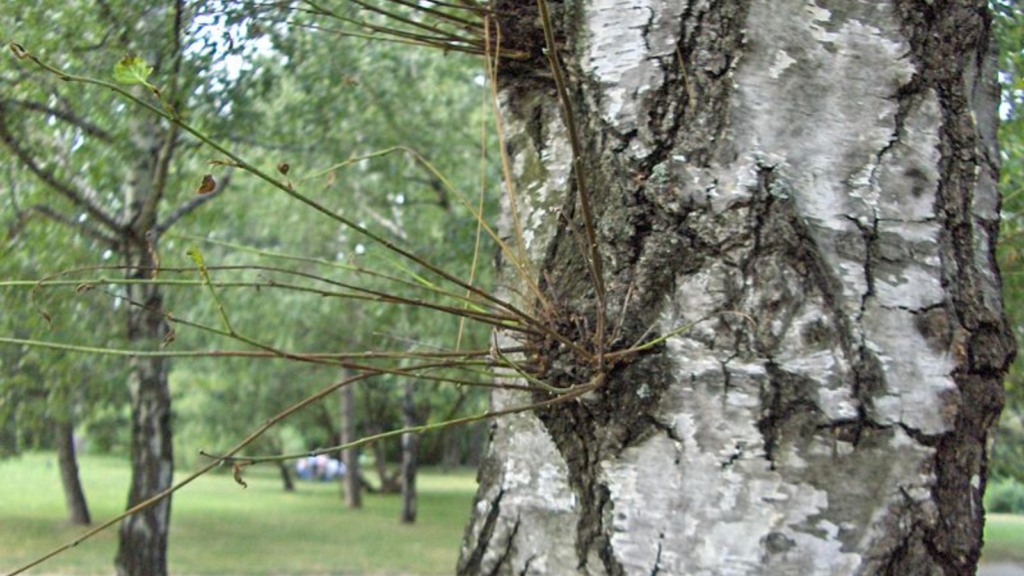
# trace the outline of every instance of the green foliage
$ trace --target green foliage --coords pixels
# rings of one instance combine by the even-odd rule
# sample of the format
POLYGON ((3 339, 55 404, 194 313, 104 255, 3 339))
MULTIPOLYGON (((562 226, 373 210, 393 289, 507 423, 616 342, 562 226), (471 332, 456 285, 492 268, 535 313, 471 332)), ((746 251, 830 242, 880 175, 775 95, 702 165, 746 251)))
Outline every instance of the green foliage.
POLYGON ((991 465, 992 477, 1001 480, 1012 480, 1016 482, 1024 482, 1024 405, 1019 397, 1021 393, 1021 384, 1019 379, 1013 379, 1019 369, 1016 369, 1007 382, 1007 404, 1001 417, 993 440, 991 456, 991 465))
POLYGON ((990 482, 987 486, 984 500, 986 512, 1024 514, 1024 484, 1011 478, 1007 478, 994 482, 990 482))
MULTIPOLYGON (((486 392, 453 388, 449 384, 492 385, 490 323, 464 321, 467 316, 532 334, 549 333, 587 355, 585 348, 557 330, 554 314, 541 321, 494 296, 484 262, 497 251, 491 241, 481 243, 479 222, 496 212, 496 167, 486 167, 488 95, 478 61, 410 52, 407 47, 371 44, 345 51, 302 27, 306 12, 290 14, 287 31, 273 33, 273 47, 253 56, 259 64, 251 79, 268 78, 262 99, 245 100, 241 93, 209 88, 202 72, 177 74, 178 66, 216 69, 218 49, 193 36, 167 59, 151 56, 161 48, 145 42, 167 25, 165 8, 148 15, 135 13, 147 30, 127 30, 119 39, 127 50, 141 43, 154 70, 138 59, 125 59, 114 71, 118 81, 148 86, 172 113, 149 117, 126 121, 122 101, 109 102, 99 117, 114 146, 96 148, 88 138, 74 158, 59 158, 59 176, 73 178, 76 166, 90 166, 83 176, 105 206, 125 206, 133 215, 136 203, 123 184, 150 168, 131 161, 140 150, 188 150, 169 163, 168 178, 178 184, 168 200, 189 202, 195 176, 206 168, 225 183, 238 171, 227 192, 216 196, 216 211, 183 223, 188 241, 204 243, 204 257, 191 253, 225 328, 219 330, 201 291, 174 294, 176 284, 164 280, 162 308, 179 331, 165 342, 133 342, 147 353, 204 351, 211 356, 249 355, 248 360, 214 365, 206 360, 176 360, 172 381, 178 441, 210 443, 177 451, 193 455, 198 447, 230 458, 239 448, 226 449, 263 422, 268 426, 326 384, 357 372, 376 375, 356 385, 360 393, 360 436, 400 427, 395 402, 411 368, 423 355, 441 351, 446 362, 419 369, 414 425, 452 421, 486 402, 486 392), (341 351, 367 354, 344 366, 311 360, 341 351), (155 146, 151 134, 178 135, 199 139, 155 146), (477 351, 473 358, 455 361, 467 348, 477 351), (168 87, 167 101, 149 82, 168 87), (311 366, 283 365, 282 359, 301 360, 311 366), (260 123, 258 136, 240 118, 260 123), (287 269, 273 261, 289 253, 287 269), (107 168, 91 170, 91 161, 107 168)), ((288 434, 268 435, 247 450, 280 453, 286 440, 298 434, 309 448, 336 443, 334 408, 307 411, 289 423, 288 434)), ((58 50, 53 67, 25 54, 26 59, 56 73, 57 78, 93 88, 100 56, 63 56, 58 50)), ((181 236, 159 243, 161 274, 191 274, 181 236)), ((37 135, 31 145, 57 156, 70 136, 19 119, 16 133, 37 135)), ((227 25, 252 31, 256 24, 243 15, 227 25)), ((29 93, 53 77, 14 86, 29 93)), ((141 101, 123 89, 101 82, 137 105, 141 101)), ((605 353, 601 329, 595 354, 605 353)), ((403 9, 422 11, 427 7, 402 3, 403 9)), ((128 1, 118 9, 137 10, 137 3, 128 1)), ((532 390, 553 392, 541 382, 532 390)))
MULTIPOLYGON (((340 50, 321 35, 296 26, 286 30, 265 24, 262 28, 273 41, 274 50, 255 55, 255 69, 265 82, 265 97, 248 113, 260 127, 259 137, 225 123, 221 138, 258 166, 289 165, 286 176, 300 191, 463 278, 470 278, 475 244, 476 219, 429 173, 403 153, 381 155, 337 167, 347 160, 399 145, 429 152, 429 158, 464 194, 473 198, 480 185, 479 123, 489 120, 481 110, 481 88, 473 82, 480 72, 479 62, 459 57, 440 58, 405 47, 361 41, 341 41, 352 49, 340 50)), ((164 254, 179 254, 202 237, 255 249, 243 251, 223 244, 201 243, 206 265, 258 264, 283 266, 399 296, 441 302, 425 270, 407 262, 397 262, 381 249, 331 221, 297 207, 290 199, 235 174, 228 193, 216 200, 216 208, 184 224, 191 238, 166 237, 164 254), (359 270, 384 272, 409 281, 411 285, 398 285, 359 270), (269 253, 300 255, 301 261, 270 257, 269 253)), ((448 315, 416 309, 261 290, 220 290, 219 296, 235 330, 280 348, 293 351, 432 350, 454 346, 461 323, 448 315)), ((177 362, 172 381, 177 417, 178 454, 187 458, 199 448, 214 450, 243 435, 271 415, 339 375, 337 370, 273 361, 177 362)), ((359 435, 399 427, 400 378, 382 375, 356 385, 359 435)), ((416 399, 422 422, 441 420, 464 392, 459 415, 486 409, 487 392, 424 384, 416 399)), ((328 401, 291 418, 284 437, 302 437, 304 450, 336 443, 338 402, 328 401)), ((211 348, 225 344, 183 328, 174 348, 211 348)), ((462 348, 488 348, 489 329, 469 324, 463 330, 462 348)), ((476 285, 487 287, 492 283, 488 263, 494 247, 486 242, 473 277, 476 285)), ((216 324, 208 297, 194 308, 177 308, 175 314, 216 324)), ((494 166, 487 166, 486 214, 497 212, 498 177, 494 166)), ((287 442, 273 437, 259 452, 272 453, 287 442)), ((214 281, 240 275, 210 270, 214 281)), ((448 432, 468 444, 468 430, 448 432)), ((385 450, 393 458, 398 443, 392 441, 385 450)), ((437 452, 427 438, 425 455, 437 452)), ((281 278, 265 270, 259 277, 281 278)))
MULTIPOLYGON (((119 247, 87 233, 99 228, 96 217, 37 176, 40 169, 52 180, 66 184, 116 220, 125 212, 127 182, 140 154, 136 120, 144 115, 128 107, 108 90, 79 89, 35 68, 0 65, 0 115, 26 156, 33 158, 39 170, 31 170, 4 145, 0 151, 0 278, 33 280, 71 269, 90 266, 109 266, 123 263, 119 247)), ((170 54, 164 31, 174 29, 174 11, 142 1, 126 0, 99 5, 82 0, 44 1, 6 6, 0 12, 0 29, 18 34, 12 38, 57 66, 99 78, 113 77, 117 82, 146 86, 171 110, 169 102, 202 118, 218 119, 224 91, 260 97, 258 86, 248 86, 249 73, 228 71, 219 64, 229 51, 218 45, 190 51, 181 58, 152 58, 153 54, 170 54), (158 66, 150 66, 140 57, 126 57, 113 66, 118 54, 143 53, 158 66), (219 86, 220 92, 203 89, 205 82, 219 86), (154 85, 174 88, 162 95, 154 85)), ((126 427, 127 361, 6 346, 0 348, 0 454, 49 445, 51 423, 70 418, 80 423, 93 449, 126 451, 130 431, 126 427)), ((5 290, 0 288, 0 333, 8 336, 105 347, 125 347, 124 314, 128 306, 125 289, 5 290)), ((208 168, 206 152, 198 153, 194 143, 180 142, 170 166, 163 208, 157 207, 156 219, 193 198, 193 185, 208 168)), ((169 306, 188 306, 201 297, 179 292, 166 298, 169 306)), ((244 118, 247 100, 232 101, 233 111, 244 118)), ((185 30, 185 44, 195 42, 196 29, 185 30)), ((181 265, 181 255, 169 254, 165 263, 181 265)), ((116 279, 124 271, 104 271, 116 279)), ((86 273, 65 276, 78 279, 86 273)))
MULTIPOLYGON (((1001 242, 998 248, 999 261, 1003 279, 1005 308, 1019 343, 1024 342, 1024 88, 1020 85, 1024 74, 1024 8, 1018 2, 992 2, 995 19, 996 38, 999 45, 1000 82, 1002 86, 1001 123, 999 131, 1000 144, 1002 151, 1001 188, 1003 196, 1001 242)), ((1024 482, 1024 368, 1019 360, 1013 366, 1005 382, 1006 406, 996 432, 990 472, 995 479, 1013 478, 1024 482)))
MULTIPOLYGON (((54 422, 78 421, 88 427, 92 424, 91 414, 98 411, 115 412, 127 402, 127 392, 123 385, 125 374, 123 364, 108 358, 72 354, 35 348, 2 346, 0 353, 0 455, 17 454, 23 450, 51 445, 51 427, 54 422)), ((75 291, 69 290, 63 292, 0 290, 0 333, 24 338, 42 334, 51 341, 67 343, 80 342, 82 325, 91 325, 98 335, 92 343, 103 344, 118 341, 123 328, 112 316, 114 308, 107 295, 86 291, 69 298, 75 291)), ((42 221, 25 228, 14 241, 24 246, 25 250, 10 250, 0 261, 0 278, 40 278, 53 270, 45 270, 46 265, 69 266, 78 259, 89 260, 91 246, 61 225, 42 221), (65 250, 48 253, 47 242, 64 242, 65 250)))

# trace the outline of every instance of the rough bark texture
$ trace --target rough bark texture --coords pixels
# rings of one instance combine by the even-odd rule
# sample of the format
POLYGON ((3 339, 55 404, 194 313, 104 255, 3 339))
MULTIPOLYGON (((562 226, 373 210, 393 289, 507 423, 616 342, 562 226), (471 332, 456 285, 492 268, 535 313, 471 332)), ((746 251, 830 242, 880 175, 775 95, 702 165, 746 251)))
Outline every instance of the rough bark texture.
MULTIPOLYGON (((1002 405, 1001 380, 1015 349, 1003 315, 994 248, 998 219, 996 124, 997 93, 984 0, 550 0, 584 150, 583 169, 592 194, 607 289, 607 316, 620 350, 693 322, 693 328, 614 367, 602 388, 576 403, 496 421, 458 571, 461 575, 974 574, 981 544, 987 434, 1002 405)), ((568 329, 596 324, 595 297, 571 222, 582 229, 572 176, 572 150, 544 59, 503 67, 502 104, 528 258, 568 329)), ((496 7, 517 14, 504 35, 520 49, 537 49, 539 25, 532 4, 501 0, 496 7)), ((554 384, 584 381, 592 369, 542 349, 537 358, 554 384)), ((530 401, 521 395, 502 391, 493 397, 498 408, 530 401)), ((510 293, 528 293, 509 267, 504 271, 510 293)))
POLYGON ((56 439, 58 459, 62 484, 70 522, 74 525, 91 525, 91 517, 84 492, 80 480, 76 451, 74 444, 74 422, 68 421, 56 423, 56 439))
MULTIPOLYGON (((128 508, 139 503, 170 487, 173 474, 173 461, 171 427, 171 402, 168 384, 168 363, 162 358, 132 358, 128 382, 132 403, 132 439, 131 446, 132 478, 128 499, 128 508)), ((122 256, 131 269, 128 275, 133 278, 150 278, 154 267, 159 266, 157 240, 154 230, 159 202, 173 148, 174 136, 162 130, 153 121, 140 121, 133 129, 133 138, 140 151, 137 163, 129 170, 126 180, 126 220, 131 224, 125 236, 122 256)), ((121 523, 119 547, 115 561, 118 576, 165 576, 167 572, 167 550, 171 499, 168 498, 126 519, 121 523)), ((160 289, 154 285, 133 285, 128 288, 128 339, 137 349, 158 349, 168 335, 160 289)))
MULTIPOLYGON (((399 519, 404 523, 415 523, 417 514, 417 500, 416 483, 419 436, 415 434, 402 434, 401 439, 401 483, 402 505, 399 519)), ((403 426, 408 428, 417 425, 413 389, 413 383, 407 382, 404 388, 402 409, 403 419, 403 426)))
MULTIPOLYGON (((168 387, 166 363, 162 358, 133 358, 128 382, 132 401, 132 440, 131 444, 132 480, 128 498, 128 507, 135 505, 170 487, 173 474, 173 460, 171 426, 171 401, 168 387)), ((167 574, 166 560, 171 499, 167 498, 159 503, 124 520, 120 529, 120 541, 116 561, 117 573, 121 576, 163 576, 167 574)), ((130 320, 129 341, 155 347, 163 341, 166 332, 160 295, 156 287, 146 287, 143 299, 151 309, 132 311, 130 320)))
MULTIPOLYGON (((342 453, 342 458, 346 471, 342 479, 344 497, 349 508, 362 508, 361 476, 359 462, 359 450, 347 450, 342 453)), ((341 399, 340 403, 341 421, 341 443, 345 444, 356 441, 355 402, 353 385, 341 387, 340 393, 341 399)))

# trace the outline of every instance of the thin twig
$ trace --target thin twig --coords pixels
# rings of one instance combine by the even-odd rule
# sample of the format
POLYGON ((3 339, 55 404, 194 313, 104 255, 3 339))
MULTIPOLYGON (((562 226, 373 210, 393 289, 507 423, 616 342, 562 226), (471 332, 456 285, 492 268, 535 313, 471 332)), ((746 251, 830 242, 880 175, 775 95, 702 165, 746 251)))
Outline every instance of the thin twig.
POLYGON ((547 49, 547 56, 553 75, 573 153, 573 171, 576 183, 589 250, 589 269, 592 276, 598 308, 597 313, 597 331, 595 340, 598 360, 603 359, 605 322, 605 289, 603 277, 603 267, 594 227, 592 211, 584 171, 584 163, 583 150, 569 95, 557 53, 556 43, 546 0, 537 0, 547 49))
POLYGON ((148 103, 116 84, 98 79, 68 74, 45 63, 16 43, 9 43, 9 47, 19 59, 27 59, 43 69, 56 75, 63 80, 100 86, 114 91, 134 103, 167 120, 176 124, 212 148, 225 155, 236 166, 258 177, 279 190, 320 213, 352 229, 389 250, 422 266, 442 278, 497 304, 524 319, 534 320, 531 316, 514 305, 499 298, 485 291, 467 284, 459 278, 419 256, 395 244, 379 234, 373 232, 354 221, 331 210, 312 199, 294 190, 290 184, 281 181, 247 162, 223 146, 215 142, 179 116, 148 103))
MULTIPOLYGON (((481 217, 477 219, 474 244, 474 250, 470 268, 469 283, 473 285, 481 246, 481 236, 483 221, 484 202, 486 191, 487 138, 485 112, 481 115, 480 130, 480 189, 477 210, 481 217)), ((456 341, 456 349, 460 349, 466 319, 460 319, 456 341)), ((484 96, 482 100, 482 110, 486 110, 488 100, 486 87, 482 92, 484 96)), ((484 23, 485 30, 489 29, 489 16, 484 23)), ((466 295, 470 296, 468 290, 466 295)))
POLYGON ((169 237, 207 243, 257 255, 264 257, 308 263, 344 270, 379 278, 392 282, 423 290, 427 290, 443 296, 459 300, 481 312, 484 307, 492 308, 493 304, 481 300, 469 292, 464 296, 460 294, 444 290, 436 286, 411 281, 354 265, 337 262, 319 258, 296 255, 275 251, 262 249, 235 243, 186 234, 170 234, 169 237))
POLYGON ((500 410, 496 410, 456 419, 434 423, 397 429, 370 436, 351 442, 304 452, 269 456, 236 457, 229 454, 215 455, 204 452, 199 453, 219 463, 248 465, 270 462, 278 462, 344 451, 366 445, 378 441, 410 433, 419 434, 504 416, 546 408, 573 400, 594 389, 595 384, 586 384, 564 392, 561 396, 547 400, 500 410))

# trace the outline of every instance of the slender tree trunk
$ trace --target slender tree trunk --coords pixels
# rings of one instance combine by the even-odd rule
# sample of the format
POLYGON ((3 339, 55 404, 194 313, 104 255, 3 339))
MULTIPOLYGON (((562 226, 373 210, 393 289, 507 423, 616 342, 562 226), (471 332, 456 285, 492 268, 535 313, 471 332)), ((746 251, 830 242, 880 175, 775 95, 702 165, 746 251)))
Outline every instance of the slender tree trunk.
MULTIPOLYGON (((171 402, 168 384, 169 363, 161 357, 132 358, 128 382, 132 403, 132 436, 131 447, 132 479, 128 500, 129 508, 170 487, 173 474, 171 418, 171 402)), ((136 122, 132 134, 138 148, 144 152, 128 172, 125 185, 127 190, 126 219, 133 224, 125 238, 123 256, 130 266, 129 277, 138 279, 151 278, 155 267, 159 267, 157 238, 154 233, 157 206, 173 148, 173 134, 166 133, 151 119, 136 122)), ((167 499, 123 520, 120 530, 120 542, 115 562, 118 576, 167 576, 167 552, 171 499, 167 499)), ((157 285, 133 285, 128 287, 128 339, 137 349, 158 349, 166 340, 169 328, 165 320, 162 293, 157 285)))
POLYGON ((70 419, 56 423, 56 435, 59 467, 70 523, 74 525, 91 525, 91 519, 84 491, 81 485, 76 450, 74 444, 74 422, 70 419))
MULTIPOLYGON (((173 473, 170 397, 167 380, 167 366, 162 358, 133 358, 129 380, 132 402, 132 440, 131 445, 132 479, 128 500, 129 508, 170 487, 173 473)), ((122 521, 116 564, 119 576, 165 576, 171 499, 167 498, 159 503, 122 521)), ((147 310, 132 312, 129 340, 134 343, 145 342, 154 346, 163 341, 165 332, 160 295, 156 289, 146 290, 147 310)))
MULTIPOLYGON (((363 432, 371 436, 383 432, 382 426, 388 421, 386 416, 388 399, 386 394, 378 399, 373 391, 373 387, 364 388, 362 396, 363 404, 364 421, 368 429, 363 432)), ((373 442, 370 446, 374 456, 374 466, 380 483, 379 494, 392 494, 400 492, 400 468, 392 473, 388 469, 385 446, 385 441, 373 442)))
MULTIPOLYGON (((358 450, 348 450, 342 453, 342 460, 345 466, 345 473, 342 478, 342 488, 347 506, 351 508, 362 508, 362 489, 358 450)), ((340 389, 341 443, 349 443, 356 440, 354 388, 350 385, 340 389)))
MULTIPOLYGON (((626 350, 687 325, 688 329, 599 369, 553 343, 530 342, 534 364, 553 367, 540 376, 557 386, 604 380, 600 388, 571 403, 496 421, 459 567, 460 575, 974 574, 981 546, 987 434, 1002 405, 1001 380, 1015 349, 1003 315, 994 247, 998 226, 997 93, 984 0, 690 0, 549 0, 581 146, 577 163, 590 194, 606 292, 607 350, 626 350)), ((534 2, 497 1, 496 7, 515 15, 500 23, 507 48, 538 54, 535 61, 502 65, 502 108, 529 264, 577 342, 588 347, 600 313, 583 249, 586 239, 568 130, 543 56, 534 2)), ((529 395, 501 391, 492 398, 498 409, 531 401, 529 395)), ((506 266, 508 293, 529 294, 529 287, 506 266)), ((505 233, 516 242, 511 216, 505 233)))
MULTIPOLYGON (((417 434, 408 433, 401 436, 402 459, 401 464, 401 482, 402 504, 400 518, 402 523, 415 523, 417 513, 417 499, 416 486, 418 442, 419 438, 417 434)), ((404 387, 402 410, 403 418, 403 426, 407 428, 417 425, 416 419, 413 384, 409 380, 404 387)))
POLYGON ((380 483, 379 493, 384 494, 393 494, 401 491, 399 477, 401 473, 401 469, 393 472, 388 469, 386 453, 383 442, 376 442, 371 445, 374 455, 375 463, 375 467, 380 483))
POLYGON ((295 492, 295 487, 291 472, 288 466, 285 462, 278 462, 277 464, 282 482, 283 490, 286 492, 295 492))
MULTIPOLYGON (((41 168, 2 125, 3 141, 50 188, 73 201, 81 210, 80 229, 117 244, 116 249, 130 279, 151 278, 159 265, 158 248, 159 233, 202 203, 188 203, 174 217, 157 226, 157 214, 166 187, 176 146, 178 127, 144 115, 134 116, 134 124, 129 131, 128 166, 115 186, 92 191, 78 188, 74 181, 64 182, 48 169, 41 168), (102 209, 107 195, 123 193, 114 204, 124 209, 123 219, 102 209), (103 232, 96 232, 89 220, 99 224, 103 232)), ((173 470, 170 421, 171 412, 167 381, 168 365, 160 358, 132 358, 128 383, 132 399, 131 482, 128 507, 148 499, 170 486, 173 470)), ((141 12, 144 16, 123 22, 131 28, 111 31, 125 51, 140 55, 154 70, 154 81, 161 86, 161 98, 177 110, 183 109, 177 95, 190 91, 180 74, 187 12, 184 0, 153 3, 141 12)), ((118 574, 136 576, 165 576, 170 498, 127 519, 121 524, 119 548, 115 562, 118 574)), ((155 286, 127 285, 126 297, 118 302, 127 308, 127 337, 134 348, 156 350, 168 334, 160 290, 155 286)), ((116 26, 118 18, 109 18, 116 26)))
MULTIPOLYGON (((470 431, 457 429, 443 429, 433 436, 433 441, 430 445, 429 450, 425 450, 426 455, 423 459, 424 462, 435 464, 439 463, 447 469, 461 464, 462 442, 464 435, 470 431)), ((446 411, 440 420, 450 420, 456 417, 468 397, 466 390, 461 390, 456 400, 446 411)))

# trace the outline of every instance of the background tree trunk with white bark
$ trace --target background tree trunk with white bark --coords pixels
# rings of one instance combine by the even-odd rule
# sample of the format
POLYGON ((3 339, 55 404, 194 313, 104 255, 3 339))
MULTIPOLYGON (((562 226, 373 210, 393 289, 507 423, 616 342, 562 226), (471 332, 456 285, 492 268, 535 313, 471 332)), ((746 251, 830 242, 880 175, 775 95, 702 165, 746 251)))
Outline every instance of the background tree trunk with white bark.
POLYGON ((81 483, 75 444, 74 431, 74 424, 70 409, 67 419, 56 422, 54 428, 56 439, 57 455, 62 485, 70 524, 75 525, 86 526, 91 524, 91 516, 89 511, 85 494, 81 483))
MULTIPOLYGON (((132 404, 132 436, 131 447, 132 477, 127 506, 131 507, 169 488, 173 477, 173 453, 171 419, 171 401, 168 383, 169 364, 163 357, 132 358, 128 382, 132 404)), ((166 184, 167 172, 175 146, 176 130, 161 128, 154 120, 137 121, 132 134, 140 151, 137 163, 129 169, 126 184, 127 196, 125 220, 130 223, 126 230, 122 257, 129 268, 128 277, 138 279, 153 278, 153 269, 158 267, 157 210, 166 184)), ((115 562, 119 576, 166 576, 171 499, 167 499, 125 519, 121 524, 119 546, 115 562)), ((129 341, 147 349, 158 349, 166 340, 169 329, 165 316, 162 291, 158 285, 134 285, 127 288, 129 302, 127 335, 129 341)))
MULTIPOLYGON (((341 456, 345 467, 345 473, 341 479, 342 489, 346 503, 349 508, 357 509, 362 507, 362 489, 359 456, 359 450, 353 449, 344 451, 341 456)), ((344 444, 357 441, 354 388, 350 385, 339 389, 341 422, 340 431, 340 443, 344 444)))
MULTIPOLYGON (((994 249, 998 223, 996 122, 998 99, 984 0, 569 0, 549 3, 582 144, 582 172, 591 192, 606 287, 610 349, 624 349, 692 323, 692 328, 613 367, 604 387, 576 402, 496 421, 458 571, 460 575, 565 574, 607 575, 816 574, 973 574, 981 546, 987 434, 1002 405, 1001 380, 1015 349, 1004 319, 994 249)), ((569 221, 582 231, 568 133, 540 46, 544 43, 534 3, 499 0, 505 44, 539 56, 527 64, 501 63, 501 100, 527 252, 536 277, 566 318, 593 327, 597 315, 593 286, 569 221)), ((569 383, 588 368, 549 356, 551 381, 569 383)), ((498 408, 530 401, 504 390, 493 397, 498 408)), ((509 266, 505 283, 517 283, 509 266)))
MULTIPOLYGON (((401 487, 402 503, 399 520, 403 523, 415 523, 417 514, 417 494, 416 490, 417 460, 419 444, 417 434, 408 433, 401 436, 401 487)), ((416 414, 413 383, 409 381, 404 385, 402 407, 402 415, 403 427, 409 428, 418 425, 416 414)))

